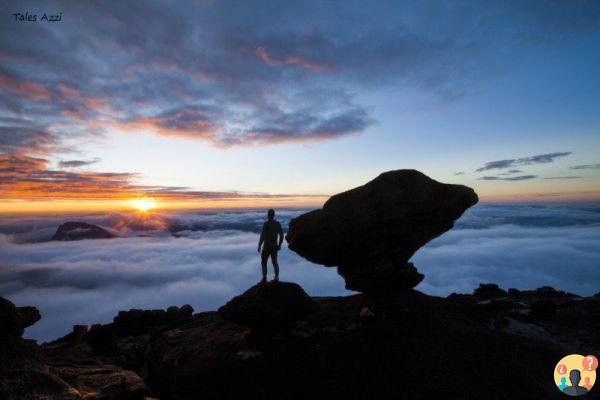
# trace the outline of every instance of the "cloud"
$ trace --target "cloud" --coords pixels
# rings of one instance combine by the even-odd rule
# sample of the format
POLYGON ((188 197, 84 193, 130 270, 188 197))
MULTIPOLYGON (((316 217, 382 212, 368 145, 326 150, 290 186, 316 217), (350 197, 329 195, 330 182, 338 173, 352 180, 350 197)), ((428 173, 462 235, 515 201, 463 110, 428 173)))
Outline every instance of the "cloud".
POLYGON ((454 175, 456 176, 460 176, 465 175, 465 172, 459 171, 457 172, 455 172, 454 175))
POLYGON ((524 171, 517 169, 511 169, 511 170, 501 173, 498 175, 507 176, 505 175, 510 175, 518 173, 522 173, 524 171))
POLYGON ((498 181, 498 180, 505 181, 514 181, 529 180, 534 179, 538 177, 537 175, 521 175, 519 176, 504 177, 496 176, 484 176, 478 179, 481 179, 479 180, 498 181))
MULTIPOLYGON (((418 2, 404 4, 384 3, 369 7, 340 2, 256 3, 249 7, 226 2, 146 2, 143 8, 134 3, 122 2, 89 6, 58 1, 55 5, 69 10, 58 31, 48 25, 11 23, 0 26, 1 67, 0 72, 0 155, 64 159, 64 153, 77 151, 78 143, 112 134, 127 134, 140 131, 219 147, 276 145, 342 139, 366 132, 375 122, 363 95, 376 88, 399 88, 419 92, 436 101, 454 101, 472 92, 476 82, 498 73, 521 54, 558 38, 575 42, 597 29, 600 10, 594 3, 576 4, 566 2, 538 5, 448 5, 442 14, 418 2)), ((19 198, 27 195, 28 183, 24 180, 19 198)), ((31 5, 30 13, 47 11, 31 5)))
POLYGON ((600 239, 600 209, 592 205, 574 206, 477 206, 467 211, 456 228, 434 240, 416 253, 412 260, 420 271, 426 275, 419 289, 432 294, 446 295, 450 292, 470 292, 480 283, 497 283, 504 288, 515 287, 521 289, 528 289, 548 285, 582 295, 591 295, 598 292, 600 285, 600 273, 596 267, 600 259, 600 251, 595 243, 600 239))
POLYGON ((556 180, 573 179, 579 179, 583 177, 579 176, 555 176, 553 177, 546 177, 542 179, 556 180))
MULTIPOLYGON (((28 330, 26 336, 42 340, 48 340, 67 333, 73 324, 88 324, 111 321, 119 310, 134 308, 165 308, 171 305, 191 304, 197 311, 213 310, 258 281, 260 277, 260 265, 256 250, 258 234, 229 230, 220 231, 196 232, 192 237, 170 238, 134 238, 72 242, 56 242, 14 245, 0 235, 0 247, 2 251, 0 258, 0 295, 8 297, 17 304, 35 304, 42 313, 43 319, 28 330), (106 252, 107 245, 111 252, 106 252)), ((312 295, 342 295, 347 293, 334 268, 328 269, 317 268, 285 248, 279 258, 282 279, 298 282, 312 295)))
POLYGON ((91 160, 64 160, 59 162, 59 167, 62 168, 78 168, 83 166, 87 166, 96 163, 97 163, 101 160, 99 158, 95 158, 91 160))
POLYGON ((0 88, 10 92, 15 95, 23 97, 33 101, 49 101, 52 97, 50 91, 42 84, 36 82, 20 79, 16 77, 12 77, 4 74, 0 74, 0 88))
POLYGON ((278 67, 286 65, 290 66, 296 66, 301 68, 305 68, 311 70, 315 72, 322 72, 330 70, 327 65, 323 65, 312 63, 303 57, 296 55, 286 55, 278 60, 273 57, 267 50, 264 46, 258 46, 254 52, 255 55, 264 61, 264 62, 273 67, 278 67))
MULTIPOLYGON (((27 124, 29 126, 0 126, 0 153, 17 155, 22 154, 37 156, 46 156, 58 152, 64 152, 68 150, 68 147, 60 144, 60 140, 53 134, 43 129, 27 124)), ((15 121, 5 121, 11 123, 15 124, 15 121)))
POLYGON ((600 169, 600 164, 586 164, 582 165, 578 165, 569 167, 569 169, 575 170, 590 169, 600 169))
POLYGON ((552 163, 556 158, 563 157, 570 155, 573 152, 556 152, 554 153, 541 154, 533 156, 515 159, 510 159, 494 161, 489 162, 485 164, 481 167, 476 170, 476 172, 479 172, 496 169, 503 169, 518 166, 536 164, 552 163))
MULTIPOLYGON (((42 340, 49 340, 66 333, 73 324, 109 322, 119 310, 134 308, 162 308, 172 305, 192 304, 197 311, 214 310, 258 280, 260 275, 256 247, 260 225, 264 218, 264 210, 256 211, 172 213, 159 217, 188 227, 178 239, 170 236, 140 237, 133 232, 127 238, 70 242, 16 243, 17 236, 54 230, 66 217, 15 217, 0 221, 0 293, 20 305, 34 305, 40 308, 43 319, 26 331, 26 336, 42 340)), ((481 282, 494 282, 505 288, 512 287, 527 289, 548 285, 583 295, 590 295, 598 291, 600 276, 597 266, 600 261, 600 208, 594 204, 572 205, 478 205, 468 210, 451 230, 419 250, 412 260, 426 278, 416 289, 432 294, 445 296, 452 292, 471 292, 481 282)), ((346 295, 342 280, 334 269, 311 264, 284 247, 280 256, 283 279, 298 282, 312 295, 346 295)), ((95 214, 78 218, 105 226, 117 226, 128 218, 120 214, 95 214)), ((299 210, 281 210, 278 214, 285 228, 291 218, 303 212, 299 210)))
MULTIPOLYGON (((148 195, 158 200, 229 200, 234 201, 245 200, 268 199, 321 198, 327 196, 323 194, 315 194, 303 195, 290 193, 284 194, 229 191, 200 191, 187 187, 140 185, 134 182, 138 175, 134 173, 103 172, 52 170, 47 159, 20 155, 0 154, 0 198, 7 199, 25 199, 32 200, 49 199, 54 200, 77 199, 108 200, 121 200, 130 199, 144 195, 148 195)), ((71 167, 90 164, 90 161, 73 160, 69 162, 71 167)))

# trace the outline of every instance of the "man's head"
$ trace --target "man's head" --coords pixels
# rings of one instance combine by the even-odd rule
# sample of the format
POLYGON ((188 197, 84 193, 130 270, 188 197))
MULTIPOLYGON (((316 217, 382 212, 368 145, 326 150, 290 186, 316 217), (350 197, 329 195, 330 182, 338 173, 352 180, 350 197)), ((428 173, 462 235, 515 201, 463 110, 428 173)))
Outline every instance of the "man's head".
POLYGON ((275 213, 276 212, 272 209, 269 209, 267 213, 268 219, 270 220, 274 219, 275 213))
POLYGON ((569 376, 572 386, 578 386, 579 382, 580 382, 581 376, 580 371, 576 369, 574 369, 570 371, 570 376, 569 376))

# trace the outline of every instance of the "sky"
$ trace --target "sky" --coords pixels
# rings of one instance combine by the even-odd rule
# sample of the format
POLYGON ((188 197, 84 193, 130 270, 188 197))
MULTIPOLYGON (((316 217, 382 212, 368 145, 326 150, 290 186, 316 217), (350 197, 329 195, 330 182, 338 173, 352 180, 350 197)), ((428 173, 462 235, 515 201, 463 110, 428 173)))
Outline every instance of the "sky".
MULTIPOLYGON (((44 341, 63 336, 76 324, 108 323, 120 310, 162 308, 191 304, 197 312, 216 309, 260 279, 260 261, 256 249, 260 229, 265 217, 263 209, 234 211, 170 211, 166 213, 95 213, 76 217, 119 234, 120 238, 64 242, 49 240, 66 216, 14 216, 0 220, 0 295, 20 306, 33 305, 41 311, 42 319, 26 331, 26 337, 44 341), (183 228, 176 237, 172 236, 166 229, 174 223, 183 228)), ((597 203, 545 204, 535 205, 478 204, 466 211, 451 230, 419 249, 411 260, 425 278, 415 289, 431 295, 446 296, 453 292, 470 294, 481 283, 496 283, 503 288, 534 289, 545 285, 587 297, 600 291, 600 207, 597 203)), ((344 289, 344 280, 331 268, 311 263, 289 250, 285 244, 279 255, 281 280, 297 282, 311 296, 336 296, 352 294, 344 289)), ((277 216, 286 231, 289 220, 307 210, 278 210, 277 216)), ((269 263, 269 280, 274 276, 269 263)))
POLYGON ((14 213, 131 208, 131 199, 147 198, 163 207, 254 207, 262 205, 295 206, 319 205, 330 195, 361 184, 390 169, 415 168, 442 182, 465 184, 474 188, 483 202, 524 202, 600 200, 600 2, 576 1, 429 2, 297 1, 169 1, 59 2, 3 1, 0 11, 0 214, 14 213))

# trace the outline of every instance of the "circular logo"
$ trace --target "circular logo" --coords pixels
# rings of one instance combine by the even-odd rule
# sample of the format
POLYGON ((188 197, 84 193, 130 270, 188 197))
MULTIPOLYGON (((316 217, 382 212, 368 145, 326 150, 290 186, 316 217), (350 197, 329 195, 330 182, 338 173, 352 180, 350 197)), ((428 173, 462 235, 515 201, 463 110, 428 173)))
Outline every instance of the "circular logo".
POLYGON ((593 388, 596 378, 596 369, 598 366, 598 359, 592 355, 583 356, 578 354, 572 354, 562 358, 556 365, 554 372, 554 381, 558 389, 565 394, 571 396, 581 396, 586 394, 593 388))

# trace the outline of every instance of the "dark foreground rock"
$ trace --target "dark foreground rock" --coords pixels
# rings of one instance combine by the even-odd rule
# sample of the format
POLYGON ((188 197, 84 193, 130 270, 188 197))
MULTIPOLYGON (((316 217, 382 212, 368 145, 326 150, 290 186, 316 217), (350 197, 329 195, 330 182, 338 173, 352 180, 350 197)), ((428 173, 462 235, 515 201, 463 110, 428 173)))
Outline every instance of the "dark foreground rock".
POLYGON ((318 308, 317 304, 311 299, 299 285, 289 282, 266 282, 254 285, 244 293, 232 299, 218 310, 223 319, 254 328, 273 330, 286 327, 292 322, 316 312, 318 308))
POLYGON ((346 297, 313 298, 319 305, 319 311, 293 323, 289 331, 274 333, 258 343, 252 340, 252 331, 244 326, 224 320, 218 312, 201 313, 184 323, 157 332, 150 340, 148 354, 148 377, 161 399, 195 399, 198 393, 209 399, 290 399, 323 398, 363 399, 368 398, 444 399, 561 399, 563 395, 554 386, 550 372, 558 360, 569 353, 595 353, 600 347, 600 338, 594 333, 600 324, 600 300, 593 298, 553 298, 558 311, 553 318, 531 319, 523 323, 516 315, 529 313, 541 298, 536 291, 524 291, 515 299, 484 300, 472 294, 451 296, 447 299, 425 295, 410 289, 400 295, 386 297, 385 315, 373 311, 373 299, 362 294, 346 297), (590 322, 572 326, 572 319, 590 322))
POLYGON ((21 338, 25 328, 30 326, 40 320, 41 316, 38 310, 34 307, 27 306, 25 307, 16 307, 13 303, 6 299, 0 297, 0 321, 3 321, 0 325, 0 340, 4 338, 21 338))
MULTIPOLYGON (((114 353, 101 356, 88 345, 92 337, 82 325, 60 340, 39 346, 29 340, 5 338, 0 347, 0 398, 7 399, 139 399, 148 396, 164 400, 221 399, 403 398, 410 399, 561 399, 565 397, 553 384, 551 371, 558 360, 568 353, 598 354, 600 349, 600 298, 578 296, 546 287, 535 290, 511 290, 509 296, 481 296, 481 290, 471 294, 454 294, 445 298, 429 296, 414 290, 376 298, 361 294, 345 297, 318 297, 310 299, 319 306, 316 312, 300 314, 283 329, 262 332, 261 341, 254 340, 256 328, 248 327, 248 321, 237 319, 241 304, 259 304, 248 313, 272 312, 257 300, 259 289, 255 287, 231 302, 229 308, 236 309, 236 322, 224 319, 221 312, 205 312, 176 319, 163 319, 164 325, 156 326, 155 309, 145 316, 138 311, 120 316, 131 322, 149 319, 155 322, 141 324, 139 329, 124 329, 119 337, 110 323, 112 334, 107 340, 114 353), (125 366, 136 356, 138 360, 136 367, 125 366), (374 307, 374 302, 385 302, 385 307, 374 307)), ((298 298, 297 288, 281 283, 281 292, 275 298, 285 302, 287 297, 298 298)))
POLYGON ((69 221, 60 225, 51 240, 62 241, 70 241, 88 239, 107 239, 117 237, 105 229, 95 225, 84 222, 69 221))
POLYGON ((333 196, 325 203, 322 209, 312 211, 291 220, 286 238, 291 249, 310 261, 327 266, 337 266, 340 274, 345 280, 348 289, 371 293, 411 288, 418 284, 424 277, 408 261, 417 250, 431 240, 452 228, 455 220, 459 218, 465 210, 477 203, 478 197, 472 189, 464 186, 440 183, 415 170, 399 170, 386 172, 364 185, 333 196))
POLYGON ((145 383, 138 374, 110 363, 94 354, 85 341, 86 329, 78 325, 72 334, 67 336, 64 340, 42 347, 38 346, 34 341, 20 338, 24 328, 40 319, 39 311, 32 307, 15 307, 13 303, 0 297, 0 399, 7 400, 87 400, 98 399, 141 400, 150 393, 145 383))

